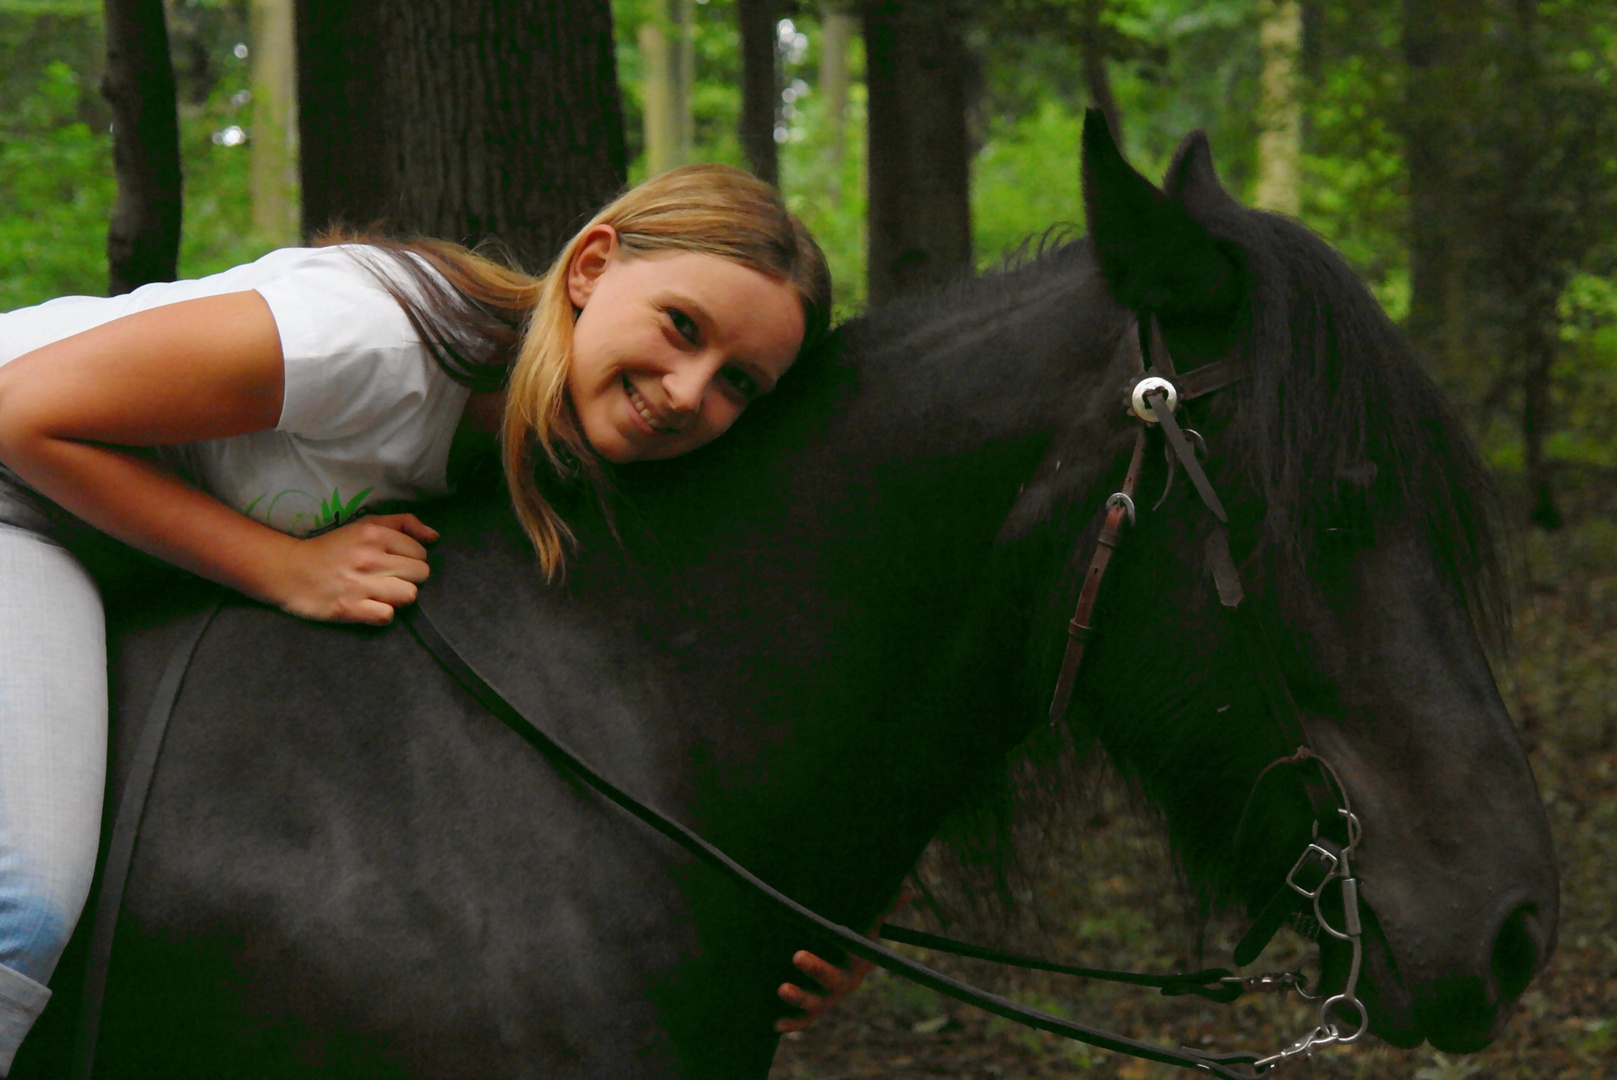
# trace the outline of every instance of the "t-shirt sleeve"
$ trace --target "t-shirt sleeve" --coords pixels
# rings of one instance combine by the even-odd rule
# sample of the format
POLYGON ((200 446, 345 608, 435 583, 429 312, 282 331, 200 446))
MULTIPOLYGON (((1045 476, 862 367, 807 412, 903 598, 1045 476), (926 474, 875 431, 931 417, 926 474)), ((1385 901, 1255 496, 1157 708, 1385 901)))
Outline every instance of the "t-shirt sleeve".
POLYGON ((312 250, 307 258, 255 287, 268 304, 277 327, 283 352, 285 387, 278 430, 314 439, 334 439, 352 436, 420 403, 443 375, 418 337, 403 310, 370 269, 359 261, 368 255, 336 247, 312 250))

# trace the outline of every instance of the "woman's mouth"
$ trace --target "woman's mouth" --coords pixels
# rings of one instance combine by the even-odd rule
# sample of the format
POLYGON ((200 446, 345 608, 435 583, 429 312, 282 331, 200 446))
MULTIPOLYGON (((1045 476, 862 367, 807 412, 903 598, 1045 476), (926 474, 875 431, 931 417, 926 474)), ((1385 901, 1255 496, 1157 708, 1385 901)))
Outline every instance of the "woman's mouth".
POLYGON ((637 414, 655 434, 673 434, 681 429, 653 411, 634 386, 626 373, 620 376, 627 398, 637 414))

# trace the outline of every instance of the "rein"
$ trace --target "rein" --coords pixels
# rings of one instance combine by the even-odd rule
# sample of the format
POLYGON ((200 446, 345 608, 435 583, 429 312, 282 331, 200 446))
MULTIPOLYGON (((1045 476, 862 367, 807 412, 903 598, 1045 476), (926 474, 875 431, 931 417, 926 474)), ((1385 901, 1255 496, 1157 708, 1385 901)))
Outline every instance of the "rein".
MULTIPOLYGON (((1228 545, 1228 516, 1199 461, 1206 442, 1173 417, 1179 404, 1229 386, 1247 373, 1227 360, 1179 376, 1154 316, 1150 324, 1152 372, 1142 362, 1137 328, 1123 340, 1137 376, 1128 403, 1140 425, 1122 487, 1106 501, 1107 515, 1081 589, 1050 710, 1051 724, 1064 716, 1092 625, 1090 621, 1102 580, 1127 524, 1138 518, 1134 495, 1152 425, 1164 431, 1170 464, 1169 489, 1180 466, 1215 520, 1205 549, 1222 605, 1232 610, 1239 638, 1256 673, 1284 743, 1295 750, 1262 769, 1249 794, 1233 845, 1239 856, 1256 790, 1277 767, 1317 764, 1319 776, 1304 767, 1301 775, 1314 815, 1314 835, 1233 954, 1239 967, 1254 961, 1282 923, 1310 904, 1319 930, 1351 945, 1350 972, 1342 990, 1321 1002, 1317 1026, 1294 1043, 1267 1057, 1249 1051, 1219 1054, 1160 1046, 1103 1031, 1035 1010, 943 974, 822 916, 770 886, 688 827, 616 786, 577 754, 517 710, 440 632, 419 602, 400 611, 405 626, 458 684, 556 767, 565 770, 708 866, 834 938, 845 951, 954 999, 1030 1027, 1129 1056, 1189 1068, 1230 1080, 1251 1080, 1283 1062, 1333 1044, 1354 1042, 1368 1029, 1368 1012, 1355 994, 1362 963, 1362 925, 1350 859, 1360 839, 1360 824, 1335 769, 1308 747, 1297 710, 1259 614, 1246 597, 1228 545), (1337 929, 1321 905, 1332 880, 1341 882, 1342 927, 1337 929), (1357 1015, 1350 1032, 1335 1017, 1341 1008, 1357 1015)), ((214 603, 184 629, 154 697, 117 813, 103 876, 72 1068, 74 1080, 89 1080, 94 1066, 96 1037, 115 928, 144 808, 166 730, 191 658, 218 606, 214 603)), ((1099 970, 1038 960, 900 927, 882 925, 881 938, 1019 967, 1156 988, 1166 996, 1193 993, 1225 1004, 1248 990, 1294 990, 1307 999, 1302 974, 1291 972, 1242 977, 1221 968, 1164 976, 1099 970)))

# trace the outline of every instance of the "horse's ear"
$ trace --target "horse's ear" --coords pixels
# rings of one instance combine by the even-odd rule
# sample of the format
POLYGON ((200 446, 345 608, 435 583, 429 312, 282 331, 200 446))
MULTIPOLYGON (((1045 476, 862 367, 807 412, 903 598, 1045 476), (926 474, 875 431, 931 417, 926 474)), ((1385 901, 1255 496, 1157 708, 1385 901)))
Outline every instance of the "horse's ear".
MULTIPOLYGON (((1240 271, 1231 254, 1191 217, 1184 203, 1160 190, 1123 159, 1100 110, 1090 109, 1086 115, 1083 133, 1083 187, 1090 234, 1105 277, 1119 303, 1139 313, 1214 314, 1230 311, 1240 297, 1240 271)), ((1193 164, 1193 152, 1186 159, 1193 164)))
POLYGON ((1193 213, 1199 209, 1239 206, 1222 185, 1215 167, 1209 142, 1204 130, 1196 129, 1186 135, 1175 152, 1164 179, 1164 190, 1168 196, 1184 203, 1193 213))

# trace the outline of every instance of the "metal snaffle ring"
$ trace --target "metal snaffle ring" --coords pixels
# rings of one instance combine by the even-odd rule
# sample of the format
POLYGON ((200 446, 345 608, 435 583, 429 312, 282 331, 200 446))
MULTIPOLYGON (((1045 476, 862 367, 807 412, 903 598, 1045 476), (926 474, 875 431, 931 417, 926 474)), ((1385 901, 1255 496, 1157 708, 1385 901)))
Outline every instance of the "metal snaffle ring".
POLYGON ((1151 405, 1147 400, 1147 396, 1154 393, 1164 396, 1169 412, 1176 411, 1179 399, 1178 391, 1172 382, 1159 376, 1149 376, 1139 380, 1134 386, 1131 396, 1132 411, 1142 420, 1148 423, 1157 423, 1158 419, 1151 405))

